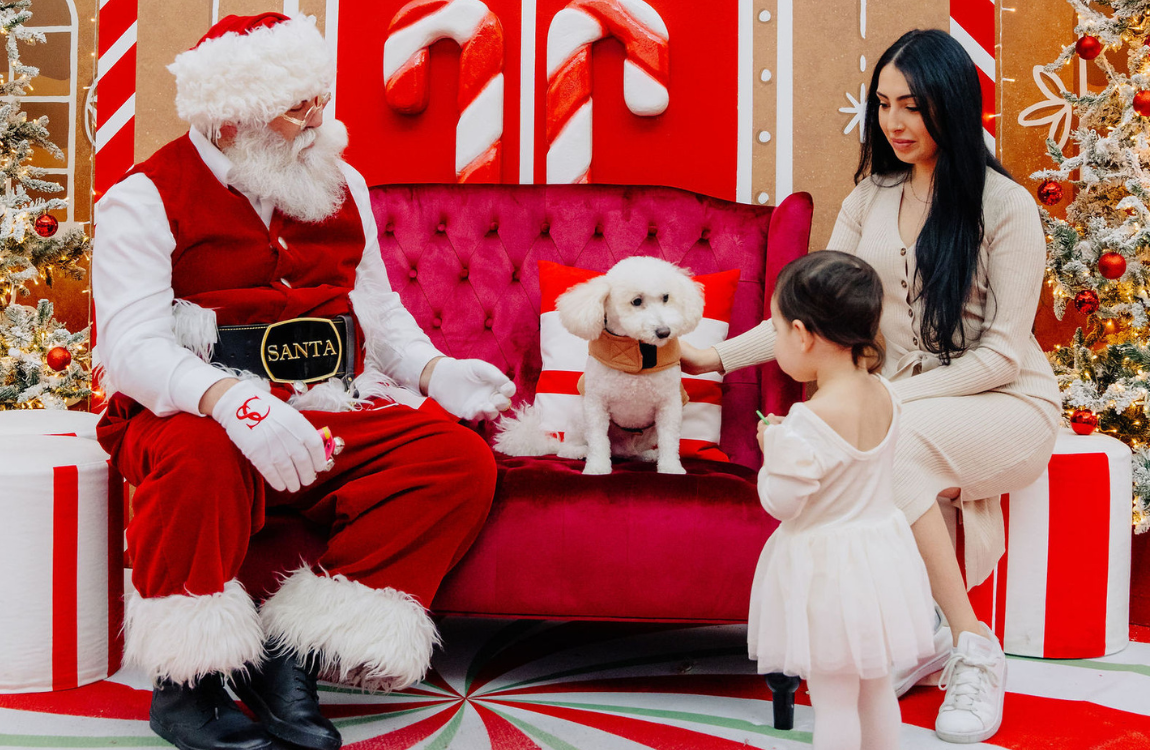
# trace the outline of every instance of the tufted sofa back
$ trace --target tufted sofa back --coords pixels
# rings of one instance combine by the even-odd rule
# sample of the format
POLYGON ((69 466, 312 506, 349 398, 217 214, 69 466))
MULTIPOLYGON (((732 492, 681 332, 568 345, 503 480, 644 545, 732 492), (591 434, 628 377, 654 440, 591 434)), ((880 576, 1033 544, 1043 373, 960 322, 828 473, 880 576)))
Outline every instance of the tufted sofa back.
MULTIPOLYGON (((732 337, 763 321, 777 272, 784 264, 808 251, 812 204, 808 194, 793 194, 778 207, 741 205, 671 188, 653 187, 526 185, 389 185, 372 188, 372 202, 383 257, 393 289, 439 349, 452 357, 485 359, 504 370, 517 386, 516 402, 533 402, 540 369, 538 260, 606 272, 619 259, 635 255, 659 256, 701 275, 736 268, 741 272, 731 325, 732 337)), ((799 387, 772 364, 728 374, 725 378, 721 446, 734 461, 754 468, 759 461, 754 410, 762 407, 782 414, 799 396, 799 387)))

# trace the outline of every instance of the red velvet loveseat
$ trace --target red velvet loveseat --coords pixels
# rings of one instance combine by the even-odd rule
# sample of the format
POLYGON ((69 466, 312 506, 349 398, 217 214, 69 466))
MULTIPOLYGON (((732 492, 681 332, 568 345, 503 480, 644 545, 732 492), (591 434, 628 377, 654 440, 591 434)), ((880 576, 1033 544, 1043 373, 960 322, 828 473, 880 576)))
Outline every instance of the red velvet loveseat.
MULTIPOLYGON (((686 459, 687 476, 657 474, 653 464, 617 463, 611 476, 583 477, 582 462, 552 458, 516 458, 498 455, 499 485, 488 522, 470 551, 445 581, 431 607, 438 614, 523 618, 682 621, 720 623, 745 622, 752 574, 764 542, 777 524, 760 509, 754 484, 759 462, 755 411, 783 413, 800 397, 799 387, 772 364, 727 375, 723 385, 721 446, 732 463, 686 459)), ((741 273, 731 323, 732 336, 761 322, 779 268, 808 251, 812 206, 809 194, 791 195, 779 207, 742 205, 661 187, 416 185, 373 187, 372 198, 383 256, 393 287, 440 351, 452 356, 482 358, 502 368, 517 384, 516 402, 532 402, 540 370, 539 259, 603 272, 629 255, 655 255, 703 274, 738 268, 741 273)), ((254 538, 250 563, 291 568, 302 550, 322 551, 320 538, 304 534, 301 520, 269 517, 268 527, 254 538)))

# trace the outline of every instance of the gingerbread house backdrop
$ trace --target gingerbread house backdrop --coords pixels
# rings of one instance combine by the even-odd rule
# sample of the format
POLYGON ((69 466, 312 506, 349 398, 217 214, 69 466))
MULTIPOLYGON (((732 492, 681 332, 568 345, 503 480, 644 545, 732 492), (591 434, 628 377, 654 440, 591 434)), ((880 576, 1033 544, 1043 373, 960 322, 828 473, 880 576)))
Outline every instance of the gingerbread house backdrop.
MULTIPOLYGON (((793 191, 808 191, 816 198, 814 245, 825 243, 856 166, 865 86, 881 51, 909 27, 948 29, 966 47, 981 71, 986 104, 986 138, 1016 175, 1024 176, 1043 162, 1046 132, 1067 120, 1057 88, 1078 86, 1079 70, 1069 68, 1061 81, 1033 70, 1054 58, 1072 34, 1073 14, 1065 0, 918 0, 892 3, 873 0, 722 0, 708 3, 686 0, 103 0, 99 9, 95 193, 99 194, 126 169, 186 129, 174 114, 174 82, 163 66, 194 43, 219 16, 275 10, 311 14, 338 52, 339 74, 331 108, 351 129, 350 159, 372 183, 480 181, 515 183, 576 181, 670 185, 741 202, 776 203, 793 191)), ((37 19, 51 2, 36 0, 37 19)))

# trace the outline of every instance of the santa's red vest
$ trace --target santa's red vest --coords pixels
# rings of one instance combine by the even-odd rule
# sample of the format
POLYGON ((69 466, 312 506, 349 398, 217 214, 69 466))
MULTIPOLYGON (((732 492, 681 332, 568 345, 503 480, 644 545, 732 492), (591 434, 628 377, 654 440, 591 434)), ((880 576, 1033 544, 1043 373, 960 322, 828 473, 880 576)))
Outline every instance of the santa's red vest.
POLYGON ((157 186, 176 244, 172 257, 172 281, 175 297, 215 310, 218 325, 269 323, 299 317, 332 317, 350 312, 349 297, 366 241, 356 202, 347 194, 340 211, 320 224, 300 222, 275 211, 269 227, 265 225, 246 197, 220 183, 200 157, 187 134, 169 143, 127 174, 143 173, 157 186))

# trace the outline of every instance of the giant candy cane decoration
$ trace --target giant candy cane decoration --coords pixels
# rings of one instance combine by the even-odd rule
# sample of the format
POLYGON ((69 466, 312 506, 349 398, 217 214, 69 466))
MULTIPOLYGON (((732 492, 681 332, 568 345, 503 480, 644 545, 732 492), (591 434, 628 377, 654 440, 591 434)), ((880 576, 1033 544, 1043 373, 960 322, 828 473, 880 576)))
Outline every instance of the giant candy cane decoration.
POLYGON ((429 96, 428 74, 429 46, 440 39, 451 38, 461 45, 459 97, 460 114, 456 130, 456 152, 455 165, 458 182, 500 183, 503 121, 504 79, 502 72, 504 55, 502 24, 481 0, 413 0, 398 11, 390 24, 384 48, 385 99, 393 109, 406 114, 417 114, 427 107, 429 96))
POLYGON ((591 149, 591 86, 590 45, 605 36, 614 36, 623 42, 626 52, 624 67, 624 98, 629 109, 638 116, 654 116, 662 113, 668 105, 668 31, 659 14, 643 0, 574 0, 554 16, 549 29, 547 44, 547 69, 548 81, 546 122, 547 152, 547 181, 551 183, 585 183, 590 181, 591 149))

